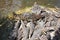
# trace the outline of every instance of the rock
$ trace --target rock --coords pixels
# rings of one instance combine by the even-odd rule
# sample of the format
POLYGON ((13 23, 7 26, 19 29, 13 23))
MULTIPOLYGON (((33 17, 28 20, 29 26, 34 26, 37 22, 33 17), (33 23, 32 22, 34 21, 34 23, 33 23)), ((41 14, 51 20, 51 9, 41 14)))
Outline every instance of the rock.
POLYGON ((22 32, 24 31, 25 27, 25 25, 23 21, 21 19, 21 24, 18 30, 18 35, 17 40, 20 40, 22 37, 22 32))
POLYGON ((53 19, 53 17, 51 17, 47 20, 50 21, 54 20, 53 19))
POLYGON ((24 20, 24 24, 27 25, 28 21, 24 20))
POLYGON ((27 40, 28 36, 28 30, 29 32, 28 27, 27 29, 23 21, 21 19, 21 23, 20 30, 22 28, 23 33, 22 34, 22 38, 23 36, 22 40, 27 40))
POLYGON ((30 23, 27 23, 26 27, 27 25, 27 29, 28 27, 30 31, 29 32, 29 37, 30 39, 34 30, 35 25, 34 24, 33 22, 28 22, 30 23))
POLYGON ((30 40, 35 40, 37 38, 38 39, 41 34, 41 29, 36 29, 38 30, 34 30, 32 37, 31 36, 30 40))
POLYGON ((41 11, 41 14, 44 18, 44 16, 47 17, 48 15, 49 14, 45 11, 41 11))
POLYGON ((57 21, 51 21, 51 26, 56 26, 57 25, 57 21))
POLYGON ((44 27, 45 25, 44 26, 45 23, 42 19, 41 21, 37 21, 37 25, 41 26, 39 27, 44 27))
POLYGON ((60 19, 58 19, 56 23, 57 26, 60 27, 60 19))
POLYGON ((54 27, 44 27, 42 30, 46 32, 48 32, 52 30, 56 30, 55 29, 54 27))
POLYGON ((12 37, 13 39, 17 38, 18 32, 18 28, 20 21, 19 23, 19 19, 15 24, 12 34, 12 37))
POLYGON ((54 18, 54 16, 50 15, 47 20, 50 21, 52 21, 54 18))
POLYGON ((29 18, 31 15, 31 13, 27 12, 25 13, 22 14, 22 15, 27 18, 29 18))
POLYGON ((42 15, 38 14, 39 15, 36 14, 32 14, 31 19, 34 21, 36 21, 42 18, 42 15))
POLYGON ((51 22, 47 22, 45 25, 46 27, 50 27, 51 26, 51 22))
POLYGON ((15 24, 15 26, 14 26, 14 31, 13 31, 14 33, 13 33, 14 35, 12 36, 17 37, 17 40, 55 40, 56 39, 58 40, 60 36, 60 33, 59 33, 60 31, 59 31, 60 29, 59 28, 60 28, 60 15, 58 11, 57 14, 56 13, 54 14, 54 12, 53 12, 51 10, 49 11, 49 10, 45 11, 46 10, 41 8, 38 4, 35 3, 34 6, 32 7, 31 12, 26 12, 24 14, 21 14, 20 16, 18 16, 16 14, 14 14, 17 19, 16 19, 21 21, 21 25, 19 24, 19 21, 17 21, 17 23, 15 24), (18 27, 18 24, 20 27, 18 27), (16 34, 18 34, 16 35, 16 34), (19 18, 20 18, 20 19, 19 18), (23 21, 22 21, 23 20, 23 21), (59 29, 59 30, 58 29, 59 29), (59 34, 59 35, 58 34, 59 34), (58 37, 59 36, 59 37, 58 37), (57 37, 57 38, 56 37, 57 37))
POLYGON ((40 38, 40 40, 48 40, 48 38, 44 35, 43 34, 40 38))
POLYGON ((23 21, 21 19, 21 24, 19 29, 24 29, 25 27, 25 25, 23 21))
POLYGON ((46 35, 49 40, 52 40, 53 39, 55 35, 55 31, 51 29, 52 30, 49 30, 46 34, 46 35))
POLYGON ((23 37, 22 40, 27 40, 28 38, 28 32, 29 32, 28 28, 26 28, 23 30, 22 37, 23 37))
POLYGON ((34 5, 31 10, 33 12, 31 13, 40 14, 42 9, 41 9, 39 5, 35 2, 34 5))
POLYGON ((19 28, 18 33, 17 40, 21 40, 22 36, 22 32, 24 32, 20 29, 19 28))
POLYGON ((55 31, 51 32, 50 31, 51 40, 53 40, 53 39, 55 35, 55 31))
POLYGON ((55 35, 53 39, 54 40, 60 40, 60 29, 59 27, 57 31, 56 29, 55 35))
POLYGON ((55 13, 55 17, 60 18, 60 12, 56 12, 58 13, 55 13))

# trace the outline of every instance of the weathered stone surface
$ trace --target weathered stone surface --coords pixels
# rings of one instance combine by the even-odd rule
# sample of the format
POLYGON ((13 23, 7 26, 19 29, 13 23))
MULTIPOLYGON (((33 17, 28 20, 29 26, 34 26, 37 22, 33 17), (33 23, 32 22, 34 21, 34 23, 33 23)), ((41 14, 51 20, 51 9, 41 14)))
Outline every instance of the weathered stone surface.
POLYGON ((55 17, 60 18, 60 11, 59 11, 55 13, 55 17))
POLYGON ((43 34, 40 38, 40 40, 48 40, 46 36, 44 35, 43 34))
POLYGON ((40 14, 41 13, 41 9, 39 5, 35 2, 34 5, 31 10, 33 12, 31 13, 40 14))
MULTIPOLYGON (((60 14, 54 14, 53 12, 50 11, 48 12, 44 10, 42 10, 42 8, 40 8, 40 6, 36 4, 34 4, 34 6, 33 6, 32 10, 31 10, 32 12, 31 13, 28 12, 28 13, 21 14, 20 16, 17 17, 20 17, 20 19, 19 20, 21 21, 21 25, 19 26, 19 29, 17 31, 18 34, 17 34, 17 40, 53 40, 57 38, 54 38, 55 36, 58 36, 56 34, 59 34, 59 37, 57 39, 59 39, 60 36, 60 33, 59 33, 60 31, 59 31, 60 29, 59 28, 60 28, 60 18, 59 18, 60 17, 60 14), (56 33, 58 31, 58 33, 56 33), (59 29, 59 30, 58 29, 59 29)), ((17 24, 15 26, 17 26, 17 24)), ((16 28, 17 29, 17 28, 16 28)), ((13 32, 14 33, 14 32, 13 32)))

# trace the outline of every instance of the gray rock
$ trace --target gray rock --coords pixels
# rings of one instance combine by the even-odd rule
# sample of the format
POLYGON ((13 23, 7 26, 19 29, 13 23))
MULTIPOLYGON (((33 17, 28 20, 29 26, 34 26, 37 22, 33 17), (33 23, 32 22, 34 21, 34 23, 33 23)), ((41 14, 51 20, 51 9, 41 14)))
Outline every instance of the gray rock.
POLYGON ((56 12, 58 13, 55 13, 55 16, 58 18, 60 18, 60 12, 56 12))
POLYGON ((31 10, 32 12, 33 13, 40 14, 41 10, 42 10, 38 4, 36 3, 34 3, 34 5, 31 10))
POLYGON ((28 22, 30 23, 27 23, 26 27, 27 25, 27 29, 28 27, 30 31, 29 32, 29 37, 30 39, 32 34, 34 30, 34 28, 35 26, 33 22, 28 22))
POLYGON ((32 37, 31 36, 30 40, 35 40, 37 38, 38 39, 41 34, 41 29, 36 29, 38 30, 34 30, 32 37))
POLYGON ((45 25, 44 26, 45 23, 42 19, 41 21, 37 21, 37 25, 41 26, 39 27, 44 27, 45 25))
POLYGON ((23 31, 22 36, 23 37, 22 40, 27 40, 28 36, 28 30, 25 25, 23 21, 21 19, 21 23, 20 30, 22 27, 22 33, 23 31))
POLYGON ((57 29, 58 28, 60 28, 60 17, 56 22, 57 29))
POLYGON ((45 25, 46 27, 50 27, 51 26, 51 22, 47 22, 45 25))
POLYGON ((56 26, 57 25, 57 21, 51 21, 51 26, 56 26))
MULTIPOLYGON (((50 10, 51 11, 48 10, 46 11, 42 9, 39 5, 35 3, 31 10, 32 12, 31 13, 27 12, 23 14, 20 15, 21 23, 20 28, 19 26, 19 30, 17 27, 19 23, 19 21, 17 21, 17 24, 16 22, 14 29, 16 29, 12 32, 14 32, 14 35, 13 36, 17 35, 15 34, 18 33, 17 40, 47 40, 50 38, 52 40, 54 38, 55 34, 55 33, 58 29, 60 26, 60 15, 57 11, 57 14, 53 14, 55 13, 53 12, 50 10), (24 21, 21 20, 25 19, 24 20, 24 21), (21 39, 21 38, 22 38, 23 39, 21 39)), ((18 20, 19 20, 19 19, 18 18, 18 20)))
POLYGON ((44 18, 44 16, 47 17, 48 15, 49 14, 45 11, 41 11, 42 13, 41 14, 44 18))
POLYGON ((40 40, 47 40, 49 39, 45 36, 47 35, 42 35, 40 38, 40 40))
POLYGON ((11 37, 12 39, 16 39, 18 34, 18 28, 20 21, 19 23, 19 19, 15 24, 14 29, 12 31, 11 37))
POLYGON ((48 21, 51 21, 55 18, 52 16, 53 15, 49 16, 48 21))
POLYGON ((50 31, 51 40, 53 39, 55 35, 55 31, 51 32, 50 31))

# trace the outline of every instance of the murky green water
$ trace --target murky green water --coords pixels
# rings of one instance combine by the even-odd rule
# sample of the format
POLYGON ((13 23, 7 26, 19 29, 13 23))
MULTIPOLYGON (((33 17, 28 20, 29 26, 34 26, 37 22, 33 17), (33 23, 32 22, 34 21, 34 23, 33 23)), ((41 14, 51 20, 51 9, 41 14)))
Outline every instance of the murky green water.
POLYGON ((50 7, 54 7, 54 5, 56 2, 56 0, 20 0, 22 1, 22 5, 24 6, 21 7, 31 6, 35 3, 33 2, 37 2, 38 4, 50 7))
POLYGON ((38 4, 50 7, 55 7, 56 6, 60 8, 60 0, 21 0, 23 6, 21 7, 31 6, 35 3, 33 2, 37 2, 38 4))
POLYGON ((59 6, 60 5, 60 1, 58 0, 0 0, 0 10, 2 7, 4 11, 5 9, 6 14, 8 10, 8 12, 11 11, 11 12, 21 9, 19 8, 29 7, 33 5, 34 3, 35 2, 36 2, 41 5, 51 7, 59 6))

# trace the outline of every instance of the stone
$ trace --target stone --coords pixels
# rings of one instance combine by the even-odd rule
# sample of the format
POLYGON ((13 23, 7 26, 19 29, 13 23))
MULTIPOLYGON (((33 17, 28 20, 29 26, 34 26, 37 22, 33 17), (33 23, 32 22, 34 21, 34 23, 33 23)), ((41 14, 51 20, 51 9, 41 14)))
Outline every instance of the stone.
POLYGON ((57 25, 57 21, 51 21, 51 26, 56 26, 57 25))
POLYGON ((60 12, 56 12, 58 13, 55 13, 55 17, 60 18, 60 12))
POLYGON ((39 27, 44 27, 45 25, 44 26, 45 23, 42 19, 41 21, 37 21, 37 25, 41 26, 39 27))
POLYGON ((30 39, 32 34, 34 30, 34 28, 35 26, 33 22, 28 22, 30 23, 27 23, 26 27, 27 25, 27 29, 28 27, 30 31, 29 32, 29 37, 30 39))
POLYGON ((33 8, 32 6, 31 12, 36 14, 40 14, 41 10, 42 10, 39 5, 35 2, 33 8))
POLYGON ((31 12, 26 12, 22 14, 20 16, 15 15, 16 18, 21 21, 21 25, 19 24, 19 21, 17 21, 17 23, 15 25, 14 28, 16 29, 13 31, 14 32, 14 35, 17 33, 16 37, 17 37, 17 40, 54 40, 54 39, 58 39, 60 37, 60 34, 59 34, 60 31, 59 31, 60 29, 59 28, 60 28, 60 15, 58 11, 57 14, 56 13, 54 14, 54 12, 53 12, 51 10, 49 11, 49 10, 46 11, 46 10, 44 10, 40 7, 41 6, 35 3, 34 6, 32 7, 31 12), (53 38, 57 36, 58 38, 53 38), (18 24, 20 27, 18 27, 18 24), (19 17, 20 17, 20 20, 19 17), (59 29, 59 30, 58 30, 59 29), (59 34, 59 35, 58 35, 59 34), (58 36, 59 36, 59 37, 58 36))
POLYGON ((45 36, 47 35, 42 35, 40 38, 40 40, 47 40, 49 39, 45 36))
POLYGON ((44 16, 47 17, 48 15, 49 14, 45 11, 41 11, 41 14, 44 18, 44 16))
POLYGON ((47 22, 45 25, 46 27, 50 27, 51 26, 51 22, 47 22))

